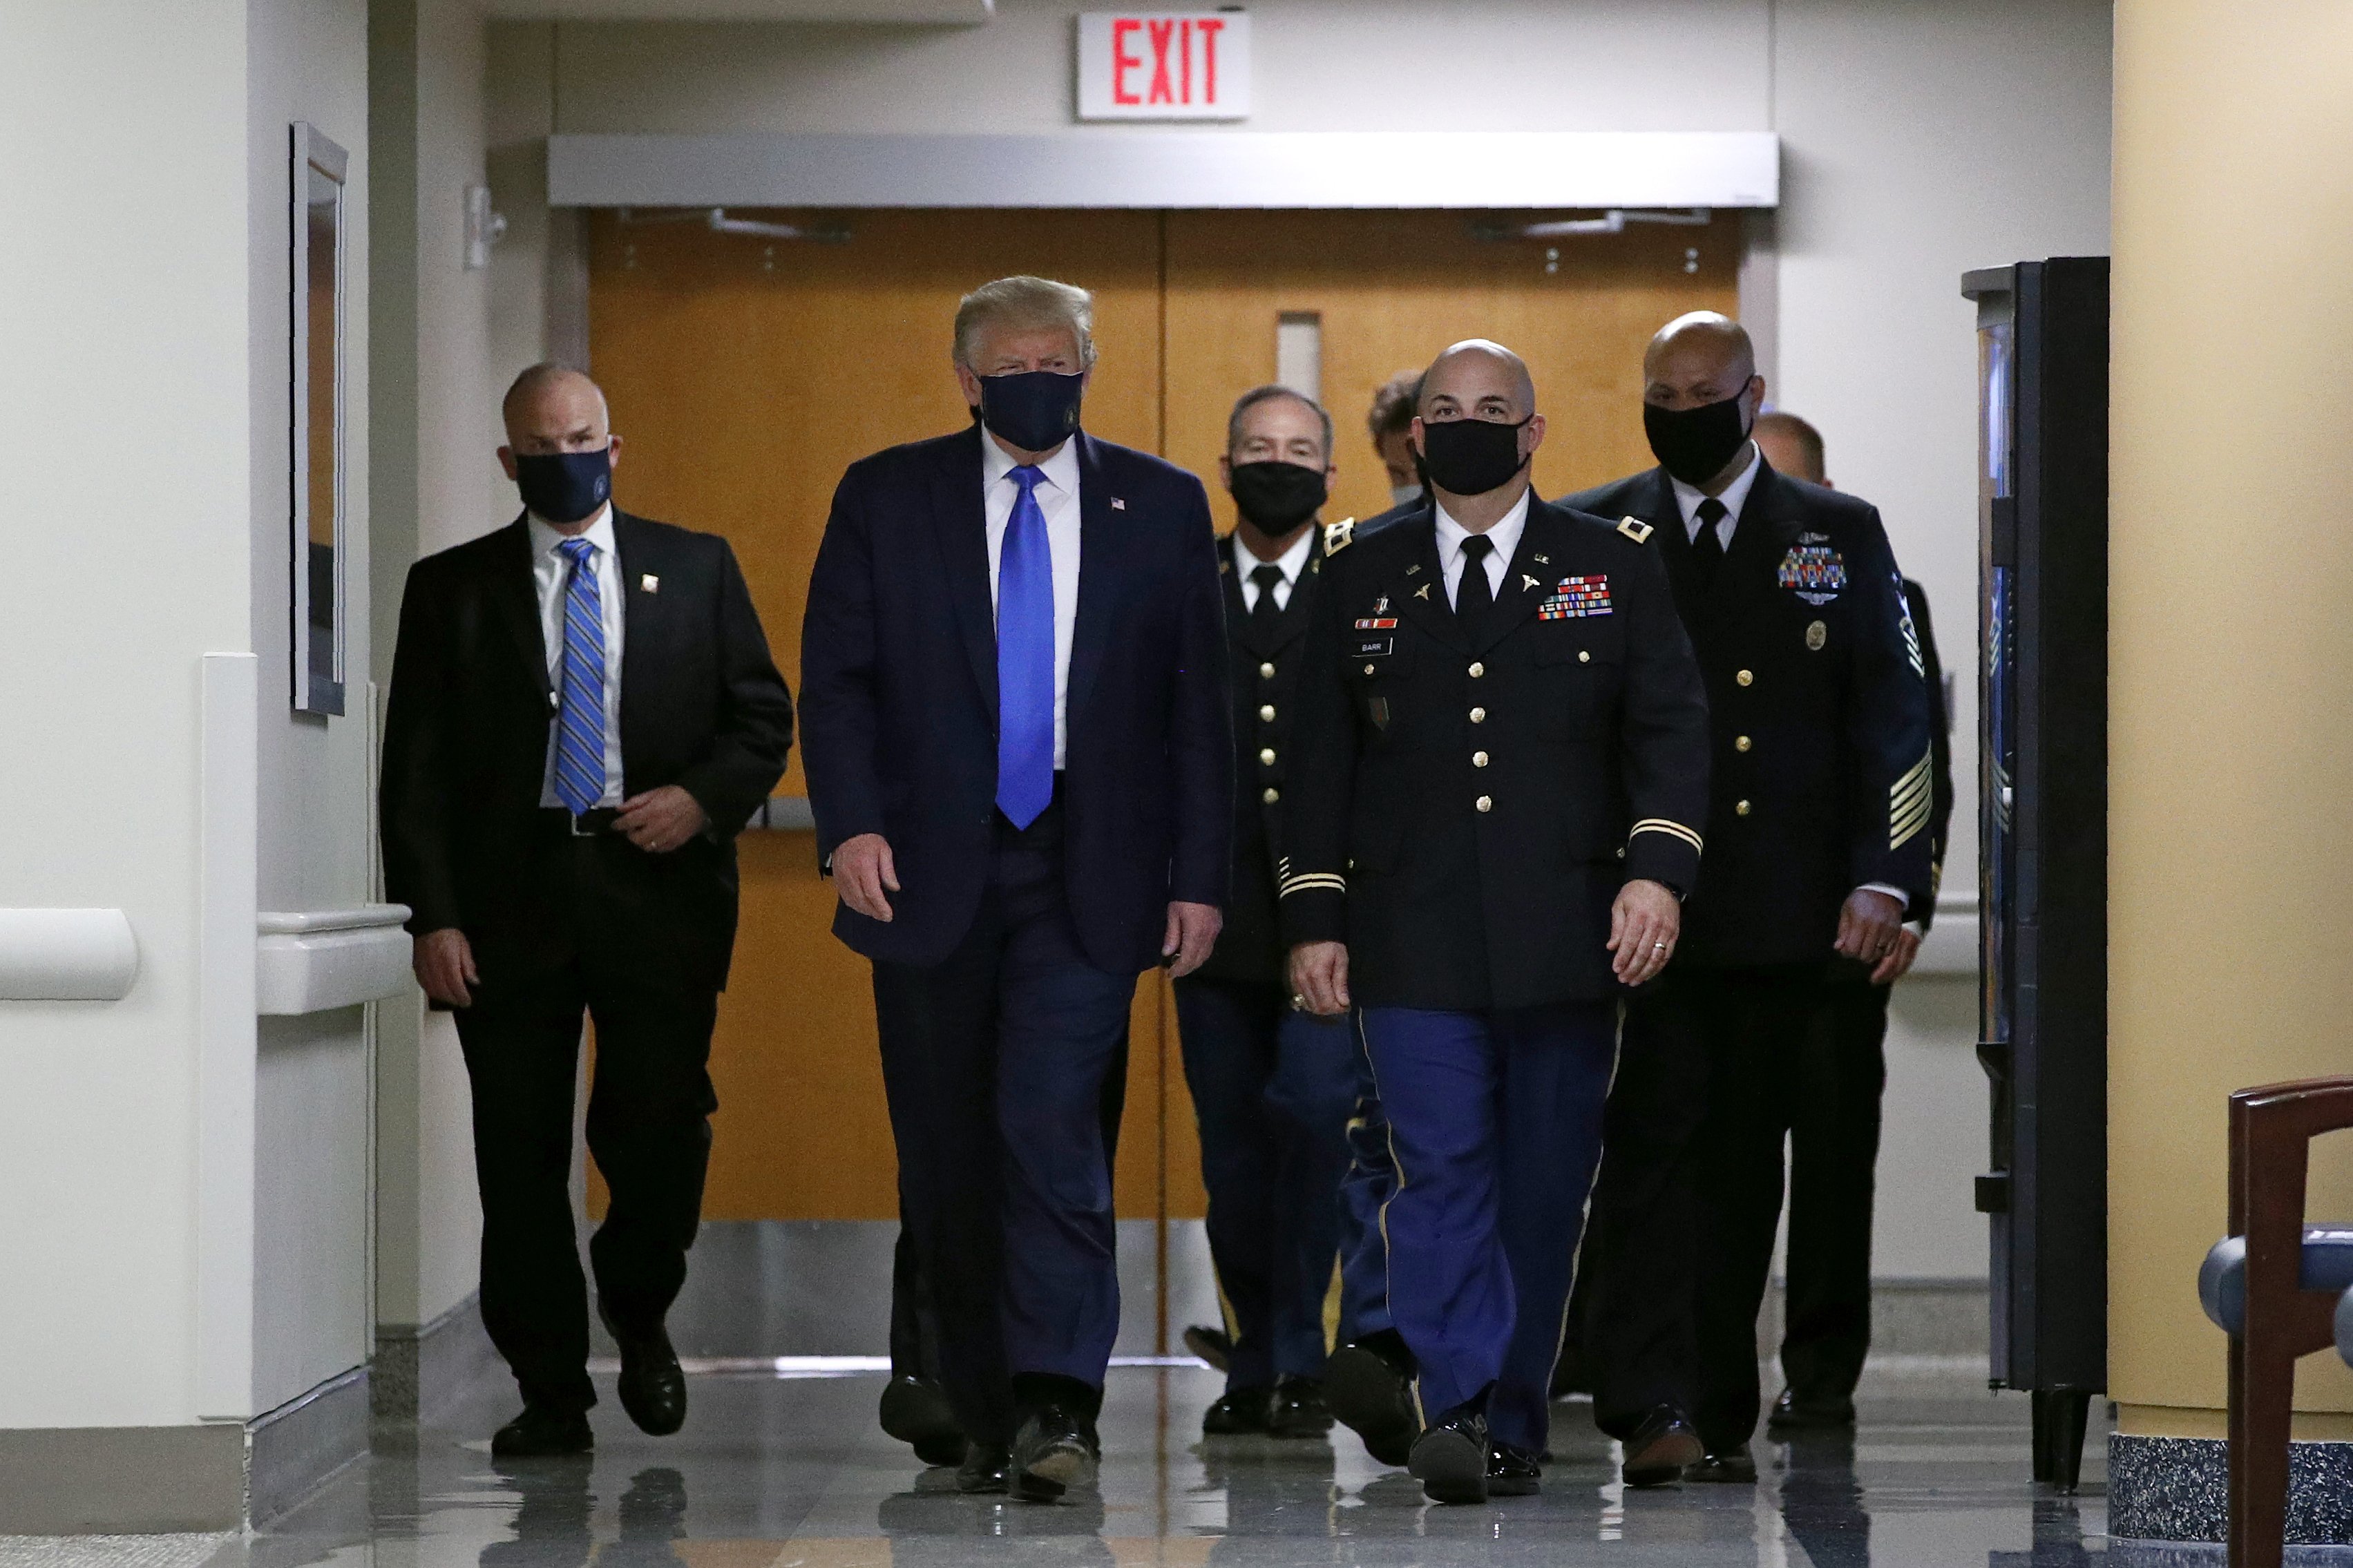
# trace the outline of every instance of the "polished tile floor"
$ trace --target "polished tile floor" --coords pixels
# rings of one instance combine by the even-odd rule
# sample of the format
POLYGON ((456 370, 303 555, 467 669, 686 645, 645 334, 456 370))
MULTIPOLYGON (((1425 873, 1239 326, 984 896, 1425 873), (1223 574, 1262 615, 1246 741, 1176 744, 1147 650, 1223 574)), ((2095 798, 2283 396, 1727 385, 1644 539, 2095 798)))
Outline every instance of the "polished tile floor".
POLYGON ((1453 1564, 1675 1564, 1682 1568, 1843 1568, 1871 1564, 2021 1568, 2149 1561, 2106 1549, 2095 1438, 2083 1498, 2038 1497, 2030 1481, 2023 1399, 1968 1393, 1960 1384, 1883 1385, 1853 1440, 1757 1447, 1764 1476, 1757 1488, 1695 1487, 1628 1495, 1616 1482, 1611 1450, 1577 1404, 1561 1405, 1543 1496, 1470 1508, 1430 1508, 1409 1477, 1377 1467, 1345 1430, 1332 1443, 1200 1438, 1198 1417, 1219 1384, 1205 1369, 1115 1368, 1103 1421, 1107 1457, 1100 1489, 1051 1507, 963 1497, 874 1426, 880 1376, 695 1376, 690 1423, 678 1437, 649 1440, 631 1429, 609 1394, 596 1414, 601 1445, 593 1464, 544 1461, 502 1472, 491 1464, 486 1435, 511 1412, 512 1394, 493 1386, 429 1427, 380 1432, 375 1454, 259 1534, 218 1547, 208 1568, 289 1568, 327 1561, 418 1568, 935 1568, 976 1564, 1156 1568, 1214 1563, 1238 1568, 1432 1568, 1453 1564))

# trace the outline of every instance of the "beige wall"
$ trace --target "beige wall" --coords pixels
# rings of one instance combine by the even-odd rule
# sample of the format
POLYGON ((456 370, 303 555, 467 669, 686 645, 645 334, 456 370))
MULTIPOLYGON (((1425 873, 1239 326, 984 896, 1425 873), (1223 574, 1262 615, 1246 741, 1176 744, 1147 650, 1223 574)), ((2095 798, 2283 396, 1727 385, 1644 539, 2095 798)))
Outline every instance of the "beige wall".
MULTIPOLYGON (((2353 97, 2345 90, 2344 62, 2353 56, 2353 13, 2328 0, 2120 0, 2116 27, 2111 662, 2111 1387, 2129 1430, 2211 1432, 2225 1397, 2224 1339, 2200 1317, 2193 1286, 2198 1259, 2225 1226, 2225 1096, 2246 1085, 2348 1070, 2353 918, 2341 891, 2353 868, 2353 822, 2343 784, 2353 769, 2353 636, 2343 610, 2353 585, 2341 454, 2353 447, 2352 205, 2343 172, 2353 159, 2353 97)), ((2325 1355, 2306 1362, 2298 1403, 2308 1410, 2353 1412, 2353 1377, 2325 1355)), ((2353 1168, 2333 1149, 2310 1199, 2315 1218, 2353 1216, 2353 1168)))

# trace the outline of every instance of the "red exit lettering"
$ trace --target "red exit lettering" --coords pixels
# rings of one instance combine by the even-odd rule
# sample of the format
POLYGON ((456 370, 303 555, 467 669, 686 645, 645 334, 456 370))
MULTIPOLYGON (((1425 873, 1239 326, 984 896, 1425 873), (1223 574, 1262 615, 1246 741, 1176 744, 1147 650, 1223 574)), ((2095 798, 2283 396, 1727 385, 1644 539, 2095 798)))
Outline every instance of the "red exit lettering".
POLYGON ((1113 102, 1119 105, 1214 106, 1218 103, 1219 36, 1228 25, 1219 17, 1161 18, 1119 16, 1111 23, 1111 84, 1113 102), (1150 50, 1149 59, 1130 48, 1137 33, 1143 33, 1150 50), (1149 63, 1148 85, 1140 93, 1131 79, 1149 63))

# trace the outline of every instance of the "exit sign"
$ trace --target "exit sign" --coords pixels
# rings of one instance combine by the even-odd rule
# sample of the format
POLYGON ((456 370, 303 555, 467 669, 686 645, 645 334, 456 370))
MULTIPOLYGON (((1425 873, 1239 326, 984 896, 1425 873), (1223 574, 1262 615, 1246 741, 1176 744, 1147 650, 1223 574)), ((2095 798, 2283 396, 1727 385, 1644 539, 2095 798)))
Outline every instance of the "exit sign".
POLYGON ((1163 12, 1082 13, 1078 18, 1078 117, 1082 120, 1240 120, 1249 114, 1250 74, 1250 16, 1241 11, 1163 12))

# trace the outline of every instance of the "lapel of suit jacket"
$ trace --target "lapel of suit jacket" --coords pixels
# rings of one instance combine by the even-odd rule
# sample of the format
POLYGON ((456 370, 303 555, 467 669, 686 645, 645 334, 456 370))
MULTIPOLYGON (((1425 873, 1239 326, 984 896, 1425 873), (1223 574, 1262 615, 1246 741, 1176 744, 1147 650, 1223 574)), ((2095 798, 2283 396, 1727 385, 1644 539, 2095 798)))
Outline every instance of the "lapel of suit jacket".
POLYGON ((540 611, 530 531, 525 514, 520 516, 501 532, 490 598, 497 618, 502 622, 518 656, 524 661, 527 680, 544 697, 554 692, 548 671, 548 655, 540 611))
POLYGON ((1545 595, 1548 564, 1533 562, 1533 554, 1552 552, 1551 508, 1531 494, 1529 508, 1514 557, 1507 564, 1505 576, 1480 633, 1474 651, 1482 653, 1493 647, 1532 614, 1545 595))
POLYGON ((666 602, 658 591, 665 564, 655 533, 639 520, 616 508, 613 516, 616 558, 616 588, 621 598, 623 643, 619 722, 624 772, 631 756, 644 753, 634 742, 649 700, 659 702, 658 653, 668 617, 666 606, 685 585, 674 584, 672 599, 666 602), (645 585, 649 579, 657 585, 650 592, 645 585))
POLYGON ((933 483, 932 521, 945 576, 945 597, 960 634, 986 708, 994 721, 998 704, 995 616, 989 584, 981 427, 976 422, 968 432, 943 445, 933 483))
POLYGON ((1449 601, 1436 542, 1434 509, 1391 526, 1419 531, 1415 556, 1406 563, 1405 574, 1390 590, 1391 604, 1445 646, 1460 653, 1469 651, 1469 643, 1449 601))
POLYGON ((1254 623, 1245 604, 1240 568, 1245 553, 1235 536, 1229 533, 1219 542, 1219 570, 1227 623, 1230 632, 1239 633, 1245 644, 1256 650, 1254 623))
POLYGON ((1072 732, 1100 671, 1120 595, 1122 527, 1112 508, 1113 499, 1097 448, 1083 431, 1074 434, 1080 471, 1081 544, 1079 584, 1065 711, 1066 732, 1072 732))

